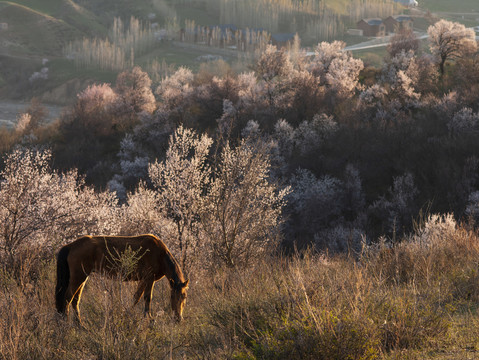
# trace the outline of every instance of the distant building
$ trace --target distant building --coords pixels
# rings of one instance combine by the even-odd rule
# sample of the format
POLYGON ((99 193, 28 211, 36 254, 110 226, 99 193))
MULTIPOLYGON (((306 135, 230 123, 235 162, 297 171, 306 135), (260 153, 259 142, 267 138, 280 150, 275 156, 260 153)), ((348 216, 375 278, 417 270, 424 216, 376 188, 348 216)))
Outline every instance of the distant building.
POLYGON ((405 6, 412 7, 416 7, 418 6, 418 2, 415 0, 393 0, 396 2, 401 4, 405 6))
POLYGON ((413 29, 413 22, 412 18, 406 15, 392 15, 394 16, 390 16, 384 20, 385 27, 387 33, 395 33, 402 29, 413 29))
POLYGON ((386 32, 386 28, 384 23, 382 19, 378 18, 372 18, 368 19, 364 19, 360 20, 357 24, 357 28, 363 31, 363 36, 380 37, 385 36, 386 32))

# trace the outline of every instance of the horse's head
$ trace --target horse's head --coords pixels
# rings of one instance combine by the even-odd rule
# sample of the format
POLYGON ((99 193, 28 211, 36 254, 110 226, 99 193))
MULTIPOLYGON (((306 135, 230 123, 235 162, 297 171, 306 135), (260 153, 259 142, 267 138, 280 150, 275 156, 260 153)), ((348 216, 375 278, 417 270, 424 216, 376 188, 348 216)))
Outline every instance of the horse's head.
POLYGON ((171 293, 171 303, 172 309, 175 314, 177 321, 181 321, 183 319, 182 314, 186 301, 187 296, 188 284, 189 280, 182 282, 175 283, 175 280, 170 279, 171 293))

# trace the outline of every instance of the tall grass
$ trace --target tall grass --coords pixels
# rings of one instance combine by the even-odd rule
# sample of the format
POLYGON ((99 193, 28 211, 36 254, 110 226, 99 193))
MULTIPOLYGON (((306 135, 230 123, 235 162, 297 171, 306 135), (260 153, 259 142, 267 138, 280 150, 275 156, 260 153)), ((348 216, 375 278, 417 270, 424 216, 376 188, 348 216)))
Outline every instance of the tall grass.
POLYGON ((43 262, 36 278, 22 287, 6 273, 0 274, 0 358, 11 359, 37 358, 60 359, 84 358, 133 359, 184 358, 257 359, 369 359, 392 358, 450 358, 471 352, 478 347, 479 322, 475 313, 479 303, 479 238, 474 232, 461 228, 456 229, 443 226, 448 219, 436 219, 428 227, 423 227, 414 235, 393 247, 382 244, 364 251, 360 258, 338 257, 334 258, 307 253, 288 258, 278 257, 266 259, 245 270, 226 269, 191 274, 189 295, 183 323, 177 324, 172 320, 169 302, 169 287, 163 279, 156 285, 152 305, 152 319, 144 318, 142 305, 131 307, 135 285, 94 275, 89 279, 80 304, 84 326, 80 327, 71 319, 62 319, 52 306, 55 276, 53 260, 43 262))

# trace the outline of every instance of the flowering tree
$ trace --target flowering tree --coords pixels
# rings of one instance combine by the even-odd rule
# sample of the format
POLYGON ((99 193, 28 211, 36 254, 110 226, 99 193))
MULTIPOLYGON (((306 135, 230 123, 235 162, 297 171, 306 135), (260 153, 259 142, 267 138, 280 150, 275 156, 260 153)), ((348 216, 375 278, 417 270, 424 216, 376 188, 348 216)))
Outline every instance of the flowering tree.
POLYGON ((135 66, 131 71, 125 71, 119 74, 116 81, 116 92, 121 100, 121 104, 132 110, 135 113, 139 113, 143 112, 152 113, 156 107, 156 101, 151 88, 151 80, 146 72, 143 71, 139 66, 135 66))
POLYGON ((99 111, 108 111, 113 105, 117 99, 117 94, 113 90, 109 84, 104 83, 102 84, 96 84, 88 86, 84 91, 80 92, 77 96, 77 108, 86 115, 90 116, 99 111))
POLYGON ((412 29, 406 28, 402 28, 392 36, 389 44, 387 48, 390 57, 392 58, 403 51, 406 52, 413 51, 415 54, 419 48, 419 40, 414 33, 412 29))
POLYGON ((315 75, 320 77, 323 83, 327 84, 331 90, 341 97, 350 96, 358 85, 360 71, 365 67, 362 60, 353 58, 350 52, 343 51, 346 44, 340 41, 335 41, 331 43, 325 42, 319 43, 316 49, 314 58, 307 67, 315 75))
POLYGON ((392 57, 384 64, 381 78, 382 82, 388 85, 390 90, 389 93, 390 96, 404 102, 408 102, 419 99, 420 94, 414 90, 419 78, 419 70, 414 53, 411 49, 407 52, 403 50, 392 57))
POLYGON ((160 208, 176 225, 176 237, 173 249, 178 252, 182 268, 189 269, 194 258, 194 253, 200 245, 198 240, 199 224, 199 215, 203 206, 205 189, 210 181, 210 169, 207 163, 207 157, 213 140, 206 135, 198 136, 196 132, 180 126, 170 138, 169 147, 167 151, 165 160, 161 162, 155 162, 149 166, 149 176, 158 193, 158 204, 160 208))
POLYGON ((164 232, 165 230, 165 217, 161 210, 158 211, 159 205, 158 192, 148 188, 145 183, 140 183, 136 191, 129 193, 127 197, 127 202, 121 207, 121 216, 122 220, 121 225, 121 234, 130 235, 134 235, 142 233, 154 233, 160 235, 163 239, 165 236, 164 232))
POLYGON ((191 70, 181 66, 175 73, 163 80, 155 91, 160 101, 160 106, 162 109, 172 111, 177 110, 185 105, 186 100, 192 93, 194 89, 193 84, 194 76, 191 70))
MULTIPOLYGON (((71 121, 75 123, 80 128, 89 133, 88 137, 93 133, 96 135, 106 135, 111 134, 114 122, 113 109, 118 97, 109 84, 104 83, 91 85, 77 95, 77 100, 73 108, 71 116, 72 117, 71 121)), ((78 136, 79 133, 75 131, 78 136)))
POLYGON ((428 32, 431 51, 438 61, 441 74, 444 74, 444 65, 447 60, 462 57, 473 52, 477 49, 477 43, 475 39, 475 34, 473 29, 467 29, 463 24, 452 22, 445 20, 441 20, 430 26, 427 31, 428 32))
POLYGON ((4 265, 19 275, 28 270, 24 254, 32 254, 36 251, 52 253, 55 247, 64 239, 76 236, 83 232, 110 232, 116 228, 115 215, 115 200, 109 193, 96 194, 91 188, 84 187, 82 180, 78 178, 76 171, 60 174, 52 170, 49 165, 51 155, 51 151, 36 151, 17 149, 5 158, 5 168, 0 174, 0 256, 4 258, 4 265))
POLYGON ((7 255, 9 263, 13 264, 17 252, 22 245, 33 240, 31 237, 37 232, 52 226, 67 216, 64 211, 60 202, 56 201, 58 197, 57 190, 64 194, 68 191, 71 184, 71 176, 65 176, 62 180, 57 174, 53 175, 48 170, 48 161, 51 155, 47 152, 39 153, 27 152, 16 150, 5 159, 5 168, 0 174, 1 178, 0 189, 0 213, 1 223, 0 242, 1 250, 7 255))
POLYGON ((268 45, 262 54, 258 61, 256 65, 256 72, 259 77, 266 81, 270 81, 276 77, 280 76, 284 76, 291 72, 293 66, 286 52, 282 50, 278 50, 276 46, 268 45))
POLYGON ((25 134, 42 126, 48 114, 47 108, 42 104, 38 98, 34 97, 31 101, 29 107, 19 114, 16 127, 14 128, 19 132, 25 134))
POLYGON ((208 239, 208 244, 215 263, 219 262, 231 267, 238 266, 245 266, 262 256, 276 244, 284 198, 290 189, 279 190, 276 184, 271 183, 268 179, 270 168, 269 158, 265 147, 259 144, 253 144, 243 141, 234 149, 228 143, 224 148, 207 199, 207 205, 202 217, 202 223, 208 239))

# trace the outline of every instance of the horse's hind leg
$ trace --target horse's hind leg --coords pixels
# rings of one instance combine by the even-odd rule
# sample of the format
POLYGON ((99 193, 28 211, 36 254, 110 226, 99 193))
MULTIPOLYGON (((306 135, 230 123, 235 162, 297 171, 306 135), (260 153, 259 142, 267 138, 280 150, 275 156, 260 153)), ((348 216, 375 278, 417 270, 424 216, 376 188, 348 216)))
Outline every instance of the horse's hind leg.
POLYGON ((138 285, 138 287, 134 295, 134 301, 133 306, 135 306, 139 301, 145 290, 146 286, 146 282, 144 281, 140 281, 138 285))
MULTIPOLYGON (((74 309, 75 314, 77 320, 81 323, 80 315, 78 306, 85 281, 86 281, 87 277, 83 275, 84 276, 78 277, 72 277, 66 293, 67 304, 71 303, 74 309)), ((68 309, 68 304, 66 308, 68 309)))
POLYGON ((81 325, 81 319, 80 314, 79 303, 81 298, 82 292, 86 282, 86 278, 85 280, 78 288, 74 295, 71 303, 76 316, 76 318, 81 325))

